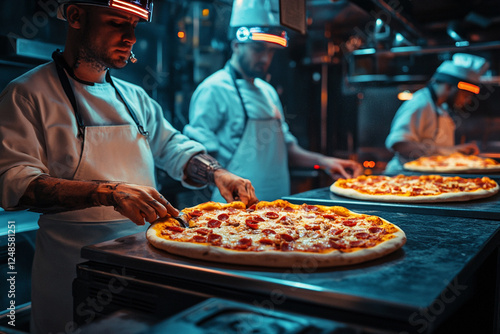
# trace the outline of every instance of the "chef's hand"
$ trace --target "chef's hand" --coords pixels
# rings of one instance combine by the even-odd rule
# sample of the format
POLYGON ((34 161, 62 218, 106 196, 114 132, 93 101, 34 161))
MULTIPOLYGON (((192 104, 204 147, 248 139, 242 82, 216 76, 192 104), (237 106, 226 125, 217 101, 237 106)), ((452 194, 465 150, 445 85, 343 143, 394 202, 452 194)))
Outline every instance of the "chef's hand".
POLYGON ((471 143, 467 143, 458 145, 455 146, 456 151, 457 151, 464 154, 471 155, 476 155, 480 152, 479 148, 476 143, 472 142, 471 143))
POLYGON ((256 197, 254 188, 249 180, 242 178, 231 173, 224 169, 219 169, 214 172, 214 178, 215 184, 219 190, 224 199, 228 202, 232 202, 237 200, 243 202, 247 206, 253 205, 259 201, 256 197))
POLYGON ((116 183, 106 182, 99 185, 97 190, 100 205, 113 206, 117 212, 128 218, 137 225, 144 225, 146 221, 151 223, 159 218, 162 218, 168 215, 177 216, 180 212, 170 204, 155 188, 151 187, 125 183, 116 183))
POLYGON ((322 165, 326 172, 333 176, 336 174, 344 178, 351 178, 356 177, 362 174, 364 170, 362 166, 357 162, 352 160, 342 159, 331 157, 327 157, 325 156, 322 161, 322 165))

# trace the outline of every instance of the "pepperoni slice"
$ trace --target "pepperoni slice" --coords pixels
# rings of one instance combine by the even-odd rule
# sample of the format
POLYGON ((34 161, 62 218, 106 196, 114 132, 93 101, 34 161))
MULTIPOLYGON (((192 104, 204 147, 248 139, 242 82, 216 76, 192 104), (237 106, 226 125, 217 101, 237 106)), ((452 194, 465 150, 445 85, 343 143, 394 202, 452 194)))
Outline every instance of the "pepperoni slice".
POLYGON ((330 238, 329 240, 329 244, 332 248, 339 249, 346 249, 347 247, 346 245, 342 243, 337 240, 330 238))
POLYGON ((194 217, 199 217, 203 215, 203 212, 199 210, 194 210, 188 214, 191 216, 194 217))
POLYGON ((288 206, 282 209, 284 210, 282 211, 293 212, 296 210, 293 208, 288 206))
POLYGON ((214 245, 220 245, 222 242, 222 236, 218 234, 212 233, 207 237, 208 242, 214 245))
POLYGON ((207 241, 207 237, 199 235, 195 235, 194 237, 193 235, 193 241, 197 243, 206 243, 207 241))
POLYGON ((289 242, 294 240, 294 238, 289 234, 285 233, 281 233, 280 235, 279 233, 280 238, 286 241, 290 241, 289 242))
POLYGON ((246 219, 245 223, 246 223, 247 226, 253 229, 258 229, 259 227, 258 222, 254 221, 256 220, 250 219, 246 219))
POLYGON ((205 228, 198 228, 200 229, 196 229, 195 232, 203 235, 206 235, 210 233, 210 230, 205 228))
POLYGON ((285 225, 289 225, 291 221, 290 217, 286 216, 284 216, 280 218, 279 221, 281 223, 285 225))
POLYGON ((322 216, 326 219, 328 219, 335 220, 338 216, 334 214, 325 214, 322 216))
POLYGON ((211 228, 217 228, 221 226, 222 222, 218 220, 214 219, 212 219, 208 221, 207 226, 211 228))
POLYGON ((270 211, 266 213, 265 216, 270 219, 275 219, 279 218, 279 214, 275 212, 270 211))
POLYGON ((321 226, 319 225, 310 225, 306 224, 304 225, 305 229, 310 230, 320 230, 321 228, 321 226))
POLYGON ((384 229, 379 227, 371 227, 367 230, 371 233, 380 233, 384 231, 384 229))
POLYGON ((229 215, 225 213, 221 213, 223 214, 219 214, 217 218, 218 218, 218 220, 224 221, 228 219, 229 217, 229 215))
POLYGON ((255 216, 251 218, 253 219, 253 220, 257 222, 263 222, 266 220, 260 216, 255 216))
POLYGON ((281 251, 291 251, 292 249, 291 245, 287 242, 285 241, 281 243, 280 246, 281 251))
POLYGON ((344 220, 342 223, 346 226, 352 227, 357 225, 357 222, 354 220, 346 219, 348 220, 344 220))
POLYGON ((318 207, 317 206, 309 205, 303 205, 303 210, 308 212, 311 211, 317 211, 318 209, 318 207))
POLYGON ((367 241, 363 240, 359 240, 355 241, 350 241, 349 243, 350 247, 362 247, 365 243, 367 241))
POLYGON ((248 249, 252 244, 252 239, 248 238, 241 238, 236 246, 237 249, 248 249))
POLYGON ((254 204, 248 208, 247 209, 248 212, 252 212, 255 211, 256 207, 256 204, 254 204))
POLYGON ((259 243, 263 244, 270 245, 274 244, 274 241, 268 238, 261 238, 259 241, 259 243))
POLYGON ((178 232, 183 232, 184 230, 185 229, 179 226, 175 226, 175 225, 173 226, 166 226, 166 230, 167 229, 171 231, 178 232))
POLYGON ((262 233, 267 235, 272 234, 276 234, 277 232, 271 229, 264 229, 263 228, 262 233))
POLYGON ((355 237, 359 239, 368 239, 370 236, 370 234, 365 232, 361 232, 354 234, 355 237))

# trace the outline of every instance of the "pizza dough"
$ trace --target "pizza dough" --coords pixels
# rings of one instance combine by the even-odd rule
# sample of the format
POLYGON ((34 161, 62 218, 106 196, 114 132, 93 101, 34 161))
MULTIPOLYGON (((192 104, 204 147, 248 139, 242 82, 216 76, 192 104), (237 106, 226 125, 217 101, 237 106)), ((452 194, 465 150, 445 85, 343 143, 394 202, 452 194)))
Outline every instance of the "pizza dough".
POLYGON ((346 179, 340 179, 330 186, 330 190, 334 193, 338 195, 361 200, 366 200, 384 202, 409 202, 413 203, 466 201, 493 196, 498 192, 499 188, 498 184, 494 181, 487 177, 477 178, 446 177, 438 175, 430 175, 410 176, 400 175, 394 176, 368 175, 370 176, 363 175, 356 178, 346 179))
POLYGON ((203 260, 234 264, 270 267, 295 267, 314 268, 347 265, 363 262, 378 258, 395 251, 404 245, 406 241, 405 233, 397 226, 379 217, 355 213, 343 207, 312 206, 307 204, 297 205, 281 200, 271 202, 261 202, 247 210, 242 202, 235 202, 228 204, 209 202, 196 207, 182 210, 190 219, 191 228, 182 228, 175 220, 168 218, 154 223, 147 231, 147 240, 155 247, 173 254, 203 260))

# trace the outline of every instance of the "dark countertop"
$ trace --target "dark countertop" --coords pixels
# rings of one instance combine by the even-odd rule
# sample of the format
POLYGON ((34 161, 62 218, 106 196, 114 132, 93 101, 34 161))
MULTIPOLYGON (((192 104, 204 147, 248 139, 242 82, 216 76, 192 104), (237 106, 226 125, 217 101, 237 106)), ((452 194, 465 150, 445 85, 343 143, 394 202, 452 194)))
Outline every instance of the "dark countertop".
POLYGON ((175 256, 154 248, 148 244, 143 233, 122 238, 82 248, 82 257, 97 262, 115 265, 168 276, 248 294, 272 297, 276 293, 280 293, 285 302, 289 300, 304 305, 318 305, 325 311, 321 316, 325 317, 334 309, 396 319, 407 323, 411 316, 416 316, 420 310, 428 307, 446 291, 451 298, 456 293, 465 295, 470 290, 466 280, 472 276, 477 268, 500 244, 499 221, 421 214, 409 214, 400 212, 361 210, 361 212, 380 216, 401 227, 409 239, 403 248, 380 259, 357 265, 313 270, 303 268, 275 269, 219 264, 175 256))
POLYGON ((332 193, 328 187, 309 191, 294 195, 283 197, 283 199, 296 204, 300 204, 304 203, 330 206, 337 205, 344 206, 355 211, 360 209, 365 210, 367 209, 385 211, 394 211, 408 213, 418 213, 445 216, 450 217, 450 216, 500 220, 500 192, 493 196, 486 198, 469 201, 461 202, 431 203, 395 203, 377 202, 358 200, 340 196, 332 193))

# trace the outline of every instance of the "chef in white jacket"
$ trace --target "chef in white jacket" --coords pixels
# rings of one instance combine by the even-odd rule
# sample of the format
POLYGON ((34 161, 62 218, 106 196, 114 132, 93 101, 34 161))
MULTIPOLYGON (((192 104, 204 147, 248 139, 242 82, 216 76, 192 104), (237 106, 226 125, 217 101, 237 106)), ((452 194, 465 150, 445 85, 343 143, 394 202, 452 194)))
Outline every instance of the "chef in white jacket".
POLYGON ((454 108, 460 109, 469 103, 474 95, 479 93, 480 76, 487 70, 489 64, 484 58, 469 54, 457 53, 449 60, 444 61, 438 68, 427 86, 415 92, 411 100, 404 102, 396 113, 392 122, 390 131, 385 143, 387 148, 395 153, 394 157, 388 164, 385 171, 386 174, 396 174, 402 172, 404 163, 418 158, 425 155, 446 155, 456 152, 467 154, 476 154, 480 151, 475 143, 455 144, 455 132, 456 126, 451 114, 454 108))
POLYGON ((76 276, 76 264, 82 262, 80 251, 83 246, 143 231, 147 227, 145 223, 170 215, 177 215, 178 211, 155 189, 155 166, 164 170, 187 187, 198 187, 214 184, 220 189, 227 201, 238 199, 250 205, 257 201, 251 183, 221 168, 217 161, 207 154, 203 146, 179 133, 165 120, 160 106, 139 87, 111 76, 109 70, 123 68, 132 57, 132 47, 136 41, 135 28, 139 21, 149 21, 151 17, 152 0, 61 0, 58 15, 68 21, 68 30, 65 51, 53 53, 53 61, 32 70, 11 82, 0 95, 0 204, 5 210, 30 209, 42 212, 39 222, 32 276, 32 313, 31 328, 33 333, 76 333, 73 322, 72 281, 76 276))
MULTIPOLYGON (((258 198, 262 200, 275 200, 290 193, 289 163, 294 166, 307 167, 320 166, 330 172, 346 177, 356 176, 362 173, 362 167, 354 161, 329 157, 303 149, 298 145, 297 140, 290 132, 284 118, 283 109, 276 90, 268 83, 261 79, 267 72, 276 48, 286 47, 288 43, 286 31, 279 25, 278 0, 234 0, 230 23, 229 36, 231 41, 232 55, 224 68, 211 75, 198 86, 191 99, 189 114, 190 121, 183 131, 185 135, 204 144, 209 153, 213 154, 225 168, 252 181, 258 198)), ((217 201, 221 199, 219 191, 215 188, 211 199, 217 201)))

